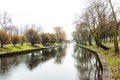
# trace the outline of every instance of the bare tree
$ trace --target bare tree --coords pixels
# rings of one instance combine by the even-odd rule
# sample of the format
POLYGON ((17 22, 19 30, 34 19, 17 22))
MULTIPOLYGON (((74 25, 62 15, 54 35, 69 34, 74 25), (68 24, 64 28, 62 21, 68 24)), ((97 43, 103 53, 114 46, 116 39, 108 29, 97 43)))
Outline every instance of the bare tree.
POLYGON ((41 38, 37 31, 31 28, 32 29, 28 29, 25 33, 25 37, 27 38, 28 42, 32 43, 30 44, 33 45, 37 43, 40 43, 41 42, 41 38))
POLYGON ((1 48, 3 48, 3 44, 6 44, 10 42, 10 38, 8 34, 3 30, 0 29, 0 40, 1 48))
MULTIPOLYGON (((86 37, 87 38, 89 43, 91 42, 90 39, 92 35, 95 39, 96 44, 97 46, 107 50, 108 48, 109 50, 109 48, 103 45, 101 41, 101 37, 102 38, 105 33, 106 35, 109 31, 113 30, 114 26, 115 23, 114 23, 112 14, 110 9, 111 9, 106 1, 100 0, 101 1, 95 0, 93 0, 87 8, 80 17, 80 18, 76 24, 77 25, 79 25, 79 29, 77 26, 76 31, 76 33, 75 34, 77 33, 81 36, 83 36, 79 38, 81 39, 86 37)), ((79 36, 77 37, 75 37, 75 35, 74 35, 74 39, 75 38, 77 39, 79 36)), ((84 41, 86 40, 84 39, 83 39, 84 41)))
POLYGON ((113 4, 112 6, 111 0, 108 0, 111 8, 112 10, 112 12, 115 24, 114 35, 114 46, 115 52, 118 52, 119 50, 117 36, 118 38, 118 33, 120 22, 120 21, 118 22, 114 9, 113 4))
POLYGON ((107 3, 103 1, 95 1, 97 2, 93 2, 92 7, 92 9, 95 11, 92 11, 96 13, 93 15, 97 16, 95 18, 95 24, 94 35, 97 46, 102 48, 105 49, 109 49, 101 43, 101 39, 100 39, 102 35, 108 31, 110 31, 108 30, 112 27, 108 25, 112 23, 110 22, 112 22, 110 18, 111 18, 111 14, 107 3))
POLYGON ((3 12, 3 15, 1 12, 0 17, 0 24, 3 30, 7 32, 7 30, 8 24, 12 22, 10 15, 6 12, 3 12))
POLYGON ((54 27, 55 34, 57 38, 58 42, 63 42, 67 40, 67 36, 65 32, 62 27, 58 26, 56 27, 54 27))
POLYGON ((17 43, 21 42, 21 37, 19 35, 15 34, 13 35, 12 36, 12 43, 14 46, 15 47, 17 43))
POLYGON ((13 25, 10 25, 7 27, 7 31, 9 35, 17 34, 18 32, 18 31, 17 27, 13 25))

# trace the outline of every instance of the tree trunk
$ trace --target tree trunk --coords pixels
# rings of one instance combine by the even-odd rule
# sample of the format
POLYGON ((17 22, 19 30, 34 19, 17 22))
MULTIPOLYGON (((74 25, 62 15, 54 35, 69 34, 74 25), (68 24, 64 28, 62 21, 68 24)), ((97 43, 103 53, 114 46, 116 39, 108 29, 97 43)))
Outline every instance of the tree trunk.
POLYGON ((87 41, 85 39, 84 44, 85 45, 87 45, 87 41))
POLYGON ((117 36, 118 38, 118 29, 115 29, 114 36, 114 46, 115 52, 118 52, 119 50, 117 36))
POLYGON ((102 48, 103 49, 108 50, 109 48, 103 45, 100 40, 100 36, 98 35, 96 35, 95 38, 96 44, 97 46, 102 48))
POLYGON ((89 35, 88 40, 89 45, 91 46, 92 44, 91 35, 89 35))
POLYGON ((1 48, 3 48, 3 45, 1 41, 1 48))
POLYGON ((92 44, 91 39, 88 40, 90 47, 92 44))
POLYGON ((35 43, 31 43, 32 47, 34 44, 35 43))
POLYGON ((115 52, 118 52, 119 50, 117 37, 118 37, 119 24, 118 24, 115 12, 113 6, 111 2, 111 0, 109 0, 109 3, 111 7, 113 16, 115 22, 115 26, 114 37, 114 48, 115 52))

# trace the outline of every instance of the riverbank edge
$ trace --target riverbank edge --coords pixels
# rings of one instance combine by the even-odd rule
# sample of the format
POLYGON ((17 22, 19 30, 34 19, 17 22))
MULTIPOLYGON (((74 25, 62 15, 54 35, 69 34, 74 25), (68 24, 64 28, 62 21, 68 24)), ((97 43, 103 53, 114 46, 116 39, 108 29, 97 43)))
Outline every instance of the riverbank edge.
POLYGON ((2 52, 0 53, 0 57, 3 57, 15 55, 26 54, 32 52, 41 50, 46 49, 57 47, 61 46, 63 44, 58 44, 60 45, 49 46, 41 48, 36 48, 25 50, 16 51, 12 52, 2 52))
POLYGON ((90 48, 86 46, 78 44, 75 44, 78 46, 84 48, 93 52, 97 53, 98 56, 101 62, 103 69, 103 73, 102 80, 115 80, 113 74, 113 73, 110 67, 105 59, 105 57, 100 53, 96 50, 92 48, 90 48))

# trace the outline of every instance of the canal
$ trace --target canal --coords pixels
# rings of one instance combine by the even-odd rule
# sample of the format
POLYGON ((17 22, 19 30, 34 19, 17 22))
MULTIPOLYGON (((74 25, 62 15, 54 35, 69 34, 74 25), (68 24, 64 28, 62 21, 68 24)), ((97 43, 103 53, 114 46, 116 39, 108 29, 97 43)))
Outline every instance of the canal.
POLYGON ((63 46, 50 49, 43 50, 30 53, 22 55, 18 55, 7 57, 0 57, 0 80, 101 80, 102 72, 101 64, 99 60, 97 55, 96 54, 89 51, 85 49, 83 49, 74 45, 75 44, 70 44, 66 45, 63 45, 63 46))

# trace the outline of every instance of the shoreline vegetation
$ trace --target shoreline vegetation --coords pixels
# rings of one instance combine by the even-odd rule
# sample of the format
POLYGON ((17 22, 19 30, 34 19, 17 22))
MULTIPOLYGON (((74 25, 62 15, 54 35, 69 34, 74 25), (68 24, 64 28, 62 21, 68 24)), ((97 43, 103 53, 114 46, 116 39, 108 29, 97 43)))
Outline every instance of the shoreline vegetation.
POLYGON ((106 76, 106 75, 104 71, 108 72, 105 70, 109 69, 106 67, 109 66, 111 68, 112 72, 112 73, 107 73, 107 75, 110 75, 105 78, 109 77, 107 78, 111 77, 112 79, 114 77, 115 80, 119 80, 120 78, 120 54, 115 54, 114 49, 114 44, 113 46, 111 42, 111 44, 109 43, 104 44, 110 48, 109 50, 105 50, 101 48, 96 46, 96 45, 93 44, 92 46, 88 45, 84 46, 86 45, 77 44, 78 46, 82 46, 86 48, 90 49, 97 52, 99 56, 99 53, 102 57, 103 55, 103 57, 106 61, 106 63, 103 63, 100 56, 100 59, 104 68, 103 69, 103 74, 105 74, 105 75, 102 76, 106 76), (111 74, 113 73, 113 75, 111 74))
MULTIPOLYGON (((14 47, 11 43, 11 45, 7 45, 3 47, 5 48, 0 48, 0 53, 3 52, 11 52, 25 50, 34 49, 38 48, 42 48, 49 47, 49 46, 45 46, 41 44, 37 44, 33 45, 33 46, 29 44, 25 44, 21 46, 22 45, 18 44, 14 47)), ((56 43, 52 45, 49 45, 51 46, 59 46, 61 44, 56 43)))
MULTIPOLYGON (((46 33, 47 32, 42 32, 41 30, 41 26, 34 25, 36 24, 24 26, 24 29, 22 26, 21 29, 18 29, 18 26, 7 25, 7 22, 6 25, 8 26, 3 26, 6 24, 4 23, 2 24, 0 25, 4 25, 0 28, 0 55, 8 53, 12 53, 19 52, 19 53, 25 51, 23 52, 30 50, 28 51, 33 50, 31 51, 36 50, 50 48, 56 46, 57 46, 65 42, 68 42, 66 33, 65 32, 63 28, 64 27, 58 26, 57 26, 53 28, 54 32, 46 33)), ((8 17, 8 14, 4 12, 2 16, 4 16, 8 17)), ((3 21, 7 21, 9 19, 5 18, 5 20, 3 17, 3 21)))
POLYGON ((0 48, 0 56, 5 56, 3 55, 11 54, 12 56, 12 53, 16 53, 14 54, 21 53, 21 55, 23 51, 24 53, 30 51, 34 51, 44 49, 55 47, 61 46, 63 44, 57 43, 54 44, 49 46, 45 46, 41 44, 35 44, 34 46, 25 44, 21 46, 22 45, 18 44, 14 47, 13 45, 7 45, 3 47, 5 48, 0 48))

